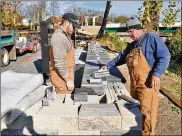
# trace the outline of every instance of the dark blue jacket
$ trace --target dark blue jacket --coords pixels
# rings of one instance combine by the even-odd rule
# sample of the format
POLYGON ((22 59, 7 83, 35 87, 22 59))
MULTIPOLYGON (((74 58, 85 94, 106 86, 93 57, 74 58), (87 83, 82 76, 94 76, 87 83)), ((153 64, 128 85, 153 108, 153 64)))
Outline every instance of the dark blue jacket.
MULTIPOLYGON (((165 71, 168 68, 170 60, 171 55, 170 54, 168 49, 164 43, 159 36, 153 33, 148 33, 148 35, 144 41, 141 48, 142 48, 142 51, 146 58, 149 64, 152 69, 152 73, 158 77, 162 77, 161 76, 165 71)), ((109 68, 113 67, 114 66, 118 66, 126 63, 126 57, 130 52, 133 49, 138 47, 138 44, 141 40, 144 35, 144 33, 137 41, 133 41, 130 45, 128 45, 124 51, 120 53, 117 57, 110 61, 106 66, 109 68)))

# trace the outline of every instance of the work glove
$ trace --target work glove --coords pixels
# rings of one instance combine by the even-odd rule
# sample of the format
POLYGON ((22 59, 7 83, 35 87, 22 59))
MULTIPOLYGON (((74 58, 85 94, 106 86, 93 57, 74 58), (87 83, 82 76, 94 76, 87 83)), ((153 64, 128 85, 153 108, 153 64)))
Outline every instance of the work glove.
POLYGON ((74 82, 72 80, 68 80, 67 82, 66 80, 66 84, 69 91, 73 91, 74 87, 74 82))

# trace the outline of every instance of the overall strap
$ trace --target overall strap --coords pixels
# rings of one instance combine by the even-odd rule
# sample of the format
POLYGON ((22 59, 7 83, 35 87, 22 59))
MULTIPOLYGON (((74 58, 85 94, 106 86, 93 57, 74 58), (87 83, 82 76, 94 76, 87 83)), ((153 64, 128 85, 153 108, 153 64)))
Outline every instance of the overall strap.
POLYGON ((143 37, 140 42, 139 41, 138 47, 141 47, 144 41, 148 35, 148 33, 145 33, 143 37))

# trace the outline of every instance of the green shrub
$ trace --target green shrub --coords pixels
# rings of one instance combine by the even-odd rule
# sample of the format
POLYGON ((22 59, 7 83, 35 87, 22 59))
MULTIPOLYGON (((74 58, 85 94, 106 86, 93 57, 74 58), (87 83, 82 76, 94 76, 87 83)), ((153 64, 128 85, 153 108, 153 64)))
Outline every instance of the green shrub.
POLYGON ((176 74, 177 75, 181 75, 181 64, 182 54, 181 41, 182 43, 181 38, 181 27, 180 27, 174 37, 170 40, 168 44, 167 43, 170 52, 171 54, 171 60, 168 70, 172 73, 176 74))
POLYGON ((181 39, 181 26, 177 31, 177 33, 175 35, 169 42, 168 48, 169 48, 171 54, 171 58, 174 59, 175 59, 180 56, 182 52, 181 43, 182 42, 181 39))
POLYGON ((119 52, 124 50, 126 48, 127 44, 126 42, 120 40, 120 37, 115 34, 117 33, 106 33, 105 37, 107 37, 105 38, 113 43, 113 47, 115 50, 119 52))

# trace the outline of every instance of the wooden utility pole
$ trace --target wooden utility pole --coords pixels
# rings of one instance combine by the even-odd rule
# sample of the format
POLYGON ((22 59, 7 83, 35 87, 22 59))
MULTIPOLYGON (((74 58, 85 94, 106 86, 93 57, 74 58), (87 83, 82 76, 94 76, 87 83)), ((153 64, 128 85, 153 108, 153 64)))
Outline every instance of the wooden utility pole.
POLYGON ((107 1, 105 11, 104 16, 101 27, 97 36, 97 38, 99 38, 103 37, 104 31, 106 27, 106 24, 107 22, 110 9, 112 7, 111 2, 112 1, 107 1))

